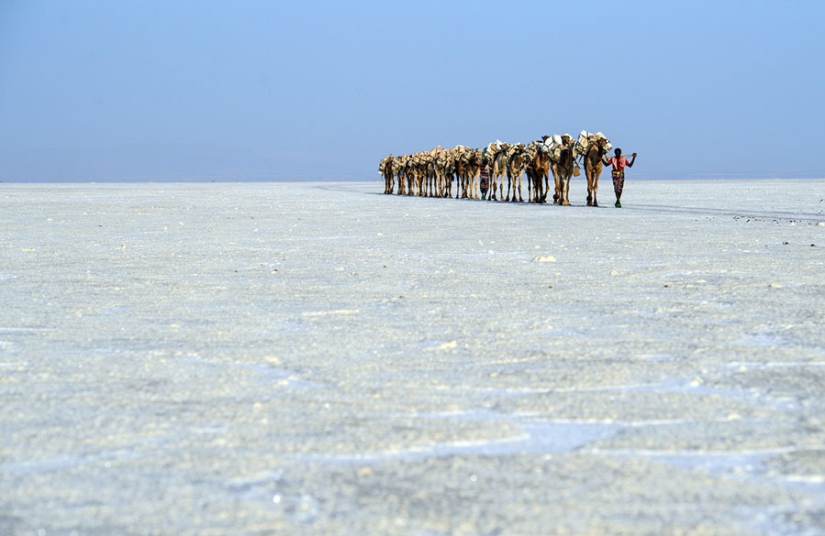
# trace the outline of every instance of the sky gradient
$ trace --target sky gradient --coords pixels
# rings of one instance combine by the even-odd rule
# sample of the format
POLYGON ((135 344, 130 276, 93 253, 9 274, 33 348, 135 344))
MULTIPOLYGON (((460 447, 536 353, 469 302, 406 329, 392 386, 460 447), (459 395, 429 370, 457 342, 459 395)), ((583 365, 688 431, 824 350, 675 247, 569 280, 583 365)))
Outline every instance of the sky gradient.
POLYGON ((344 2, 208 1, 142 2, 0 0, 0 181, 337 180, 380 180, 376 168, 380 157, 460 144, 478 147, 496 139, 528 142, 545 134, 602 130, 622 150, 640 155, 628 178, 825 177, 825 68, 825 2, 809 1, 573 2, 344 2))

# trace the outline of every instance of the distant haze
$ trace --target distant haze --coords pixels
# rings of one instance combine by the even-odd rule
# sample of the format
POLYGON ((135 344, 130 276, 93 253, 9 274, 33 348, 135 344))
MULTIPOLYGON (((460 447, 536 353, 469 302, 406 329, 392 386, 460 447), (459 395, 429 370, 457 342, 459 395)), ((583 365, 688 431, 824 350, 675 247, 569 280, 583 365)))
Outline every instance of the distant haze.
POLYGON ((460 144, 479 147, 496 139, 528 142, 545 134, 600 130, 626 152, 640 153, 631 178, 825 177, 825 69, 825 1, 686 2, 395 2, 143 1, 139 2, 6 0, 0 4, 0 181, 239 180, 379 180, 376 169, 380 157, 460 144))

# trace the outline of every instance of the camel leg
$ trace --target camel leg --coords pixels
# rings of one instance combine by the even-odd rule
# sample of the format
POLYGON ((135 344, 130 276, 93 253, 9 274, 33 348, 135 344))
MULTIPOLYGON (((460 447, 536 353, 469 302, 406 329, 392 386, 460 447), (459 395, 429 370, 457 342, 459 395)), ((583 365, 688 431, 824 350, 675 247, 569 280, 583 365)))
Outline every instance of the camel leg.
POLYGON ((523 197, 521 192, 522 188, 522 178, 520 174, 517 180, 518 180, 518 187, 517 189, 519 198, 519 202, 524 202, 523 197))
POLYGON ((548 171, 544 176, 544 192, 541 197, 541 202, 546 204, 547 200, 547 196, 550 192, 550 176, 549 169, 548 171))
POLYGON ((542 190, 540 203, 546 203, 547 194, 549 186, 548 181, 548 177, 545 173, 544 175, 539 177, 539 184, 542 190))
POLYGON ((553 169, 554 183, 554 204, 561 204, 561 197, 560 180, 558 172, 556 169, 553 169))
POLYGON ((598 182, 599 176, 595 174, 594 178, 592 192, 593 199, 592 204, 592 206, 597 207, 599 206, 597 200, 598 182))
POLYGON ((592 174, 590 170, 586 169, 585 168, 585 172, 587 184, 587 191, 586 206, 592 206, 592 174))
POLYGON ((562 193, 562 200, 563 198, 562 205, 565 206, 570 206, 569 199, 569 193, 570 177, 565 177, 567 178, 563 178, 562 183, 563 192, 562 193))

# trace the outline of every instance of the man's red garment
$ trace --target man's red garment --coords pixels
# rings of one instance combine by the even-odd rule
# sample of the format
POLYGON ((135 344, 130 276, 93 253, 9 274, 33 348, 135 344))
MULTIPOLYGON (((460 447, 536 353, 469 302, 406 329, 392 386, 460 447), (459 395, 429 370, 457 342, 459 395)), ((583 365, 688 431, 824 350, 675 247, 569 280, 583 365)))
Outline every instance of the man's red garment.
POLYGON ((615 157, 615 156, 609 159, 608 164, 613 166, 613 171, 624 171, 624 168, 627 166, 628 162, 625 156, 615 157))

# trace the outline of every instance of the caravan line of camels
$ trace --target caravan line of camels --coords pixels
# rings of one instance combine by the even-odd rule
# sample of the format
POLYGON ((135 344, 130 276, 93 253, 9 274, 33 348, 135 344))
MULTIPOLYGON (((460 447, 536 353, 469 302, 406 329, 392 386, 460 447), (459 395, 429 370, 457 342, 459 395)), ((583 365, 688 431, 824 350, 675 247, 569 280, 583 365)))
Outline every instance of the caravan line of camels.
POLYGON ((568 194, 571 177, 579 175, 579 157, 583 162, 587 183, 587 206, 597 206, 598 181, 603 167, 603 157, 612 149, 609 140, 601 133, 589 133, 583 130, 577 140, 568 135, 545 136, 528 144, 509 144, 498 141, 490 143, 485 148, 475 149, 459 145, 447 150, 440 146, 428 151, 399 156, 390 155, 382 159, 379 165, 379 172, 385 179, 385 194, 433 197, 452 197, 455 184, 455 198, 523 202, 522 189, 522 175, 527 176, 528 202, 545 203, 550 189, 549 175, 554 177, 553 202, 562 205, 570 205, 568 194))

